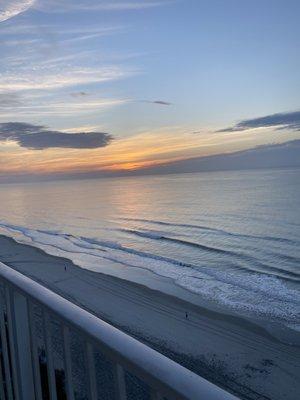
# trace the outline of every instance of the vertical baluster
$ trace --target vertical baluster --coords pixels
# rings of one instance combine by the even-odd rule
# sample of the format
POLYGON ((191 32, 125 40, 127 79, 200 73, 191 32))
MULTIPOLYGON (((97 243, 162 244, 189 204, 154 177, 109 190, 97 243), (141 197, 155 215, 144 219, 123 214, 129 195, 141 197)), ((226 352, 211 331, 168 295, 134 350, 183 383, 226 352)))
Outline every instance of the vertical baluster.
POLYGON ((67 398, 69 400, 74 400, 73 380, 72 375, 72 361, 71 357, 70 338, 70 332, 69 328, 65 325, 64 324, 62 328, 63 330, 63 335, 64 355, 65 375, 67 398))
POLYGON ((158 392, 154 389, 153 389, 151 393, 151 400, 164 400, 164 397, 158 392))
POLYGON ((1 295, 0 298, 0 330, 2 347, 2 351, 4 366, 5 381, 8 400, 13 400, 13 396, 12 381, 10 366, 9 358, 8 339, 6 333, 6 323, 4 317, 4 300, 1 295))
POLYGON ((11 296, 10 289, 6 285, 5 289, 6 305, 7 317, 8 335, 9 341, 10 355, 12 374, 12 379, 14 391, 14 396, 16 400, 20 400, 20 393, 19 378, 17 370, 18 366, 17 350, 16 333, 15 324, 14 305, 11 296))
POLYGON ((12 288, 6 288, 7 300, 7 314, 10 333, 12 339, 10 348, 11 350, 12 359, 15 361, 15 365, 13 369, 14 375, 14 379, 13 383, 15 388, 15 398, 25 400, 34 398, 34 384, 32 364, 32 357, 30 341, 29 316, 26 297, 12 288))
POLYGON ((51 340, 51 325, 50 318, 48 312, 45 311, 47 310, 43 310, 44 331, 46 347, 47 372, 48 378, 48 384, 49 388, 50 400, 57 400, 56 382, 52 351, 51 340))
POLYGON ((4 381, 3 377, 4 373, 2 366, 2 363, 0 359, 0 399, 6 400, 5 399, 4 385, 4 381))
POLYGON ((87 342, 86 345, 86 349, 87 365, 88 369, 87 372, 89 384, 89 394, 90 400, 98 400, 97 389, 96 372, 95 367, 95 363, 94 350, 92 344, 87 342))
POLYGON ((127 399, 126 390, 126 386, 125 379, 124 370, 122 366, 118 364, 113 364, 113 369, 115 385, 116 393, 116 399, 119 400, 125 400, 127 399))
POLYGON ((28 300, 29 320, 29 324, 31 343, 32 362, 33 366, 34 380, 34 384, 35 390, 36 400, 42 400, 41 378, 40 373, 40 365, 38 352, 38 348, 37 346, 38 342, 36 334, 34 313, 33 304, 29 301, 28 300))

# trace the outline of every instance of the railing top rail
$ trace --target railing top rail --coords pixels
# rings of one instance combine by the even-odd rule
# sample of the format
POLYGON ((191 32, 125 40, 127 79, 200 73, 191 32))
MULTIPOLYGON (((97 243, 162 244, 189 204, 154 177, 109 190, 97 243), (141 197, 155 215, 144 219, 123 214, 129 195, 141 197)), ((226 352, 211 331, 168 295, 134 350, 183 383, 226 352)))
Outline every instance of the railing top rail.
POLYGON ((4 280, 16 290, 22 292, 25 296, 47 308, 66 324, 76 329, 111 359, 137 375, 151 386, 165 395, 173 396, 177 398, 196 400, 204 399, 219 400, 237 400, 237 398, 220 388, 216 386, 133 338, 71 302, 41 285, 35 281, 0 262, 0 279, 4 280))

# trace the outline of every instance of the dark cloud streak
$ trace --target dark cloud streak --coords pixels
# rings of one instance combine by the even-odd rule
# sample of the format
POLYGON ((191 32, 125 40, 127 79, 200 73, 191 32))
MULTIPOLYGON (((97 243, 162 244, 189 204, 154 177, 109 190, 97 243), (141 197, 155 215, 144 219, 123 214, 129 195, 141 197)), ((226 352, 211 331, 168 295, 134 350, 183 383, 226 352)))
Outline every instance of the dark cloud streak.
POLYGON ((143 103, 156 104, 156 105, 171 106, 172 104, 172 103, 161 100, 156 100, 152 101, 148 100, 142 100, 143 103))
POLYGON ((74 92, 70 94, 72 97, 83 97, 88 95, 88 93, 83 91, 79 91, 81 92, 74 92))
POLYGON ((284 113, 280 113, 274 114, 252 119, 244 120, 239 122, 231 127, 219 130, 216 132, 231 132, 242 131, 250 129, 266 127, 274 127, 278 130, 285 129, 300 131, 300 111, 296 111, 294 112, 284 113))
POLYGON ((7 141, 8 140, 17 142, 21 147, 33 150, 40 150, 52 148, 86 149, 94 149, 104 147, 110 144, 113 138, 110 134, 101 132, 90 132, 68 133, 57 131, 47 129, 45 126, 39 125, 35 125, 19 122, 9 122, 7 123, 0 123, 0 142, 7 141))

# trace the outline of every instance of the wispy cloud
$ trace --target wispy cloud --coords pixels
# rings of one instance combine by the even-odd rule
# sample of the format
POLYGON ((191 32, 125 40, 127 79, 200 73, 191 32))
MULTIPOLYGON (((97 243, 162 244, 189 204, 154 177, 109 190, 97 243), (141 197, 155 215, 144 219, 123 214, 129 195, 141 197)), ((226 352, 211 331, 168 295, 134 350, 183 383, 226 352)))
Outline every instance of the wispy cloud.
POLYGON ((36 5, 36 8, 43 11, 52 12, 61 12, 66 10, 83 11, 114 11, 135 10, 139 10, 161 6, 169 4, 173 0, 142 0, 138 1, 116 0, 51 0, 39 0, 36 5))
MULTIPOLYGON (((0 91, 0 99, 1 121, 13 118, 18 113, 19 118, 27 120, 26 116, 31 116, 39 118, 45 116, 52 116, 62 117, 74 114, 78 115, 86 115, 103 110, 108 107, 113 107, 128 101, 121 98, 107 98, 102 94, 101 99, 97 94, 100 84, 127 78, 139 73, 136 69, 117 63, 104 62, 101 51, 97 48, 79 47, 79 51, 73 40, 90 34, 100 35, 119 30, 114 26, 62 27, 62 33, 55 32, 65 43, 69 40, 68 47, 57 48, 44 47, 40 35, 30 33, 31 25, 23 25, 24 33, 19 29, 21 25, 16 27, 18 36, 14 36, 14 30, 9 27, 5 26, 5 42, 13 44, 8 51, 4 50, 3 55, 6 68, 1 70, 0 91), (20 40, 22 44, 22 52, 17 46, 20 40), (92 94, 89 90, 93 87, 92 94)), ((49 26, 43 26, 42 30, 50 29, 49 26)))
POLYGON ((117 32, 126 27, 122 25, 116 25, 110 24, 91 26, 74 26, 58 25, 56 22, 44 24, 31 23, 19 23, 17 26, 13 21, 9 24, 4 25, 1 29, 1 35, 9 36, 22 35, 35 36, 42 33, 46 34, 54 30, 58 30, 59 35, 78 35, 90 33, 97 33, 108 34, 115 31, 117 32))
POLYGON ((105 26, 68 28, 69 27, 59 26, 55 25, 21 25, 15 29, 10 26, 4 28, 1 32, 1 44, 3 45, 12 47, 17 46, 36 46, 38 51, 38 46, 46 45, 59 46, 74 45, 88 40, 90 42, 95 39, 105 36, 121 33, 125 31, 125 26, 109 25, 105 26))
POLYGON ((7 20, 19 14, 24 12, 34 5, 36 2, 36 0, 3 0, 5 1, 1 1, 0 8, 0 22, 7 20))
POLYGON ((277 130, 282 129, 286 129, 300 131, 300 111, 296 111, 294 112, 278 113, 256 118, 251 119, 243 120, 234 125, 234 126, 219 130, 216 132, 234 132, 243 131, 251 129, 263 128, 272 127, 276 128, 277 130))
POLYGON ((15 93, 0 93, 0 110, 4 108, 14 107, 18 106, 22 104, 21 101, 20 96, 19 96, 15 93))
POLYGON ((70 133, 77 133, 84 132, 88 133, 91 132, 95 132, 99 131, 99 126, 93 125, 82 125, 84 126, 75 127, 64 129, 60 129, 61 132, 70 133))
POLYGON ((50 130, 46 126, 35 125, 19 122, 0 123, 0 142, 15 141, 22 147, 33 150, 40 150, 52 148, 92 149, 99 148, 107 146, 113 139, 113 138, 110 134, 101 132, 84 132, 68 133, 50 130))
POLYGON ((58 13, 68 11, 114 11, 139 10, 166 5, 172 2, 172 0, 143 0, 137 1, 115 0, 36 0, 3 0, 0 5, 0 22, 7 20, 17 15, 26 11, 32 7, 37 10, 52 13, 58 13))
POLYGON ((55 98, 52 100, 46 97, 40 96, 16 97, 9 93, 0 95, 0 109, 1 115, 0 117, 2 121, 16 116, 16 111, 19 117, 30 117, 28 116, 37 117, 50 116, 52 115, 57 117, 72 116, 88 115, 97 111, 99 113, 108 108, 124 104, 128 100, 118 99, 93 99, 89 96, 87 100, 84 96, 75 97, 76 101, 65 98, 55 98))
MULTIPOLYGON (((132 58, 139 58, 147 53, 134 50, 128 52, 125 46, 115 46, 116 40, 106 40, 108 35, 119 35, 135 29, 131 22, 123 18, 115 19, 115 12, 142 10, 170 4, 175 0, 5 0, 0 1, 0 22, 4 20, 4 12, 7 18, 32 8, 36 12, 28 14, 25 18, 13 19, 1 25, 0 51, 2 59, 0 67, 1 78, 0 83, 0 122, 19 120, 30 123, 40 122, 51 126, 55 117, 53 125, 58 128, 67 126, 67 118, 72 117, 72 125, 83 125, 87 122, 100 126, 111 126, 111 121, 103 122, 107 109, 134 101, 126 91, 126 85, 116 85, 117 81, 141 74, 143 70, 127 61, 132 58), (68 21, 50 14, 67 12, 68 21), (84 15, 89 19, 79 17, 85 13, 89 13, 84 15), (95 14, 96 18, 91 18, 95 14)), ((159 98, 148 102, 163 107, 172 104, 159 98)), ((1 144, 3 150, 3 134, 1 144)), ((16 145, 9 142, 10 147, 16 145)))
POLYGON ((54 89, 66 87, 85 85, 115 80, 128 76, 133 72, 127 71, 117 66, 108 66, 100 68, 84 67, 71 67, 62 72, 60 71, 53 71, 38 69, 32 71, 24 70, 15 74, 12 72, 7 72, 2 74, 0 85, 0 90, 5 91, 15 91, 45 89, 54 89))

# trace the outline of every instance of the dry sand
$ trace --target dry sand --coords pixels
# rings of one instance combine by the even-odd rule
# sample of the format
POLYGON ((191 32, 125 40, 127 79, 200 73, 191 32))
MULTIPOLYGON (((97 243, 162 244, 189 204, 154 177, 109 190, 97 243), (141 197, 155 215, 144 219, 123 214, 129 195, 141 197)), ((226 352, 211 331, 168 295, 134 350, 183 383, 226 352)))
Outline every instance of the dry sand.
MULTIPOLYGON (((190 297, 191 301, 185 301, 174 296, 171 282, 167 282, 169 294, 164 294, 158 290, 154 290, 155 280, 151 288, 115 277, 82 269, 68 260, 49 255, 40 250, 30 246, 17 243, 11 239, 0 235, 0 261, 32 278, 103 319, 136 337, 211 381, 229 390, 244 399, 296 400, 300 398, 300 347, 295 344, 285 344, 254 323, 247 320, 210 310, 197 304, 196 295, 190 297)), ((160 284, 157 277, 157 289, 160 284)))

